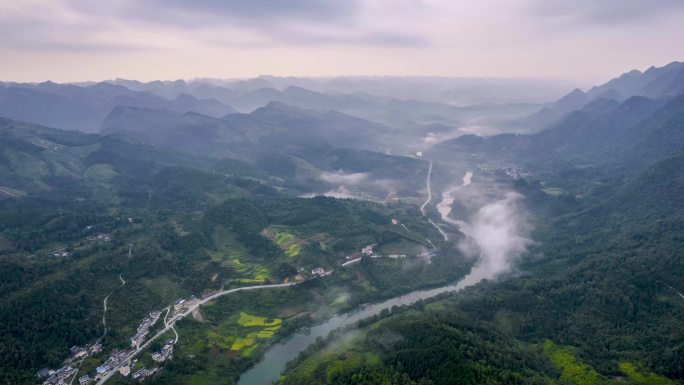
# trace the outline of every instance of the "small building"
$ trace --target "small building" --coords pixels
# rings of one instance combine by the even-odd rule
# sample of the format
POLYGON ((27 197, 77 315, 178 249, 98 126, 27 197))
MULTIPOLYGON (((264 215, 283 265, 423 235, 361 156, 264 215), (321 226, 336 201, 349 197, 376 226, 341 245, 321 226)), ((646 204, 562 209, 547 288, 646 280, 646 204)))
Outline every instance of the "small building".
POLYGON ((179 311, 183 309, 183 305, 185 304, 186 300, 184 299, 178 299, 174 304, 174 309, 175 311, 179 311))
POLYGON ((67 365, 55 371, 54 376, 55 376, 61 379, 65 378, 76 372, 76 369, 70 366, 67 365))
POLYGON ((122 351, 117 351, 113 353, 111 357, 114 362, 121 362, 127 359, 129 354, 130 353, 124 350, 120 350, 122 351))
POLYGON ((37 372, 37 377, 42 378, 48 377, 54 374, 55 372, 56 371, 46 368, 42 369, 37 372))
POLYGON ((102 351, 102 344, 100 343, 96 343, 90 347, 90 354, 94 354, 98 353, 102 351))
POLYGON ((139 381, 144 379, 148 374, 149 373, 147 369, 143 367, 144 368, 142 368, 133 374, 132 378, 139 381))
POLYGON ((99 234, 96 236, 97 240, 101 240, 107 242, 108 242, 111 240, 111 236, 110 234, 102 233, 103 234, 99 234))
POLYGON ((79 385, 86 385, 92 382, 92 380, 89 375, 84 375, 79 378, 79 385))
POLYGON ((72 346, 69 351, 71 356, 77 358, 83 357, 87 354, 87 350, 81 347, 77 346, 72 346))
POLYGON ((95 369, 98 374, 102 374, 108 372, 115 364, 115 358, 112 356, 99 366, 95 369))
POLYGON ((315 276, 321 276, 325 275, 325 271, 322 267, 319 267, 312 269, 311 273, 315 276))
POLYGON ((154 352, 151 354, 152 358, 155 362, 160 363, 172 359, 173 348, 175 343, 173 339, 169 339, 165 344, 159 352, 154 352))
POLYGON ((369 245, 368 245, 362 248, 361 253, 365 255, 371 255, 373 254, 373 250, 374 246, 373 244, 369 245))

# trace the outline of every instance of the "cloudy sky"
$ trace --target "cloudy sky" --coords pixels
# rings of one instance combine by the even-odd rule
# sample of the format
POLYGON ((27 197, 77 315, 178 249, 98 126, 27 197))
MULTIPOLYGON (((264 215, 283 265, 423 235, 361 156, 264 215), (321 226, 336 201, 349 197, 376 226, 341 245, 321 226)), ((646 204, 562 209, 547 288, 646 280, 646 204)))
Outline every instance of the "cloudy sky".
POLYGON ((229 78, 255 76, 261 74, 307 76, 356 75, 431 75, 528 78, 535 77, 599 81, 633 68, 642 69, 684 59, 684 0, 181 0, 0 0, 0 80, 29 81, 53 80, 58 81, 98 80, 120 77, 144 80, 204 77, 229 78))

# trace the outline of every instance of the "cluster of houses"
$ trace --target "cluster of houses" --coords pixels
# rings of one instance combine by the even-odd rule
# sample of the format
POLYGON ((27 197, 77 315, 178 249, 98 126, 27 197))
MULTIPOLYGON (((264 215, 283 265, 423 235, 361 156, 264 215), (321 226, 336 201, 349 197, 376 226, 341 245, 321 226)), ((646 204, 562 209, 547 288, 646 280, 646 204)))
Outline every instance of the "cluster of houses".
MULTIPOLYGON (((87 385, 103 377, 113 370, 117 368, 121 375, 125 377, 131 374, 130 359, 133 352, 144 344, 145 339, 151 328, 161 317, 162 311, 152 311, 139 325, 135 335, 130 339, 133 350, 114 350, 106 360, 96 368, 96 374, 94 378, 87 374, 78 378, 78 385, 87 385)), ((98 353, 102 352, 102 346, 99 342, 85 347, 73 346, 69 349, 70 356, 64 362, 65 366, 57 370, 43 369, 37 372, 37 376, 43 381, 42 385, 66 385, 67 382, 72 383, 75 378, 70 381, 65 380, 77 372, 72 363, 98 353)), ((168 340, 160 351, 152 354, 154 361, 160 363, 171 359, 175 340, 168 340)), ((179 311, 188 309, 191 304, 197 300, 194 296, 189 300, 177 300, 173 308, 179 311)), ((133 373, 134 380, 141 380, 156 372, 158 368, 148 370, 144 368, 133 373)), ((100 239, 105 240, 104 236, 100 239)))
POLYGON ((83 358, 92 355, 102 352, 102 343, 96 343, 92 345, 87 345, 83 347, 76 346, 72 346, 69 350, 70 354, 70 358, 66 361, 72 361, 75 359, 83 358))
POLYGON ((364 255, 369 256, 373 256, 374 254, 374 248, 375 244, 371 244, 366 246, 361 249, 361 254, 364 255))
POLYGON ((155 362, 160 363, 172 359, 173 348, 175 343, 173 339, 169 339, 165 344, 159 352, 155 352, 151 354, 152 358, 155 362))
POLYGON ((175 312, 182 312, 186 311, 196 304, 196 303, 200 300, 193 295, 187 300, 183 299, 179 299, 174 303, 174 307, 173 308, 175 312))
MULTIPOLYGON (((378 258, 382 257, 374 251, 375 244, 371 244, 362 248, 360 252, 353 253, 350 255, 345 256, 345 261, 340 265, 347 266, 351 264, 359 262, 363 257, 378 258)), ((408 258, 406 254, 388 254, 387 258, 396 260, 408 258)))
POLYGON ((187 310, 187 304, 185 299, 178 299, 174 304, 174 310, 177 312, 184 311, 182 310, 187 310))
POLYGON ((88 236, 87 239, 89 241, 102 241, 107 242, 111 241, 112 237, 111 234, 105 233, 100 233, 100 234, 88 236))
POLYGON ((368 256, 372 258, 380 257, 374 253, 373 249, 375 245, 371 244, 366 246, 361 249, 361 252, 356 252, 349 255, 345 256, 345 261, 340 265, 344 267, 361 261, 364 256, 368 256))
POLYGON ((514 167, 507 167, 503 169, 503 170, 506 175, 514 180, 517 180, 525 178, 530 177, 534 174, 533 173, 524 169, 516 167, 512 166, 514 167))
POLYGON ((76 360, 84 358, 91 355, 96 354, 102 351, 102 344, 96 343, 90 346, 81 347, 77 346, 72 346, 69 350, 70 356, 64 362, 65 365, 59 369, 55 370, 45 368, 37 372, 37 376, 41 379, 43 379, 43 385, 62 385, 65 379, 72 375, 77 371, 70 364, 76 360))
POLYGON ((154 368, 150 370, 149 370, 144 367, 133 373, 132 378, 137 381, 141 381, 145 379, 145 378, 154 374, 158 369, 159 368, 154 368))
MULTIPOLYGON (((65 385, 64 380, 75 373, 78 370, 69 365, 76 360, 84 358, 102 351, 102 344, 96 343, 91 346, 82 347, 74 346, 69 349, 70 357, 65 361, 66 365, 60 369, 56 370, 44 369, 36 373, 40 379, 46 378, 42 385, 65 385)), ((120 366, 122 364, 129 360, 130 356, 133 351, 119 350, 114 350, 108 359, 95 369, 97 374, 94 379, 86 374, 78 379, 80 385, 87 385, 94 381, 102 377, 112 370, 119 366, 119 373, 127 377, 130 373, 130 367, 127 365, 120 366)), ((134 337, 131 338, 131 343, 134 349, 141 346, 150 328, 157 322, 161 315, 161 311, 152 311, 140 324, 134 337)), ((160 362, 171 358, 173 344, 172 340, 169 348, 169 341, 161 351, 160 362)), ((142 379, 154 372, 144 371, 138 370, 136 379, 142 379)))
POLYGON ((136 334, 131 338, 131 347, 135 348, 139 348, 142 344, 144 342, 145 338, 149 332, 149 328, 154 325, 161 315, 161 311, 154 311, 149 313, 149 316, 144 318, 140 325, 138 326, 136 334))
POLYGON ((65 385, 64 379, 65 379, 72 375, 76 372, 76 369, 68 365, 66 365, 61 368, 57 370, 44 369, 38 372, 39 378, 45 378, 42 384, 45 385, 65 385))
POLYGON ((105 374, 114 368, 119 364, 127 360, 129 356, 130 352, 123 350, 117 351, 116 349, 106 361, 96 368, 97 375, 103 375, 105 374))

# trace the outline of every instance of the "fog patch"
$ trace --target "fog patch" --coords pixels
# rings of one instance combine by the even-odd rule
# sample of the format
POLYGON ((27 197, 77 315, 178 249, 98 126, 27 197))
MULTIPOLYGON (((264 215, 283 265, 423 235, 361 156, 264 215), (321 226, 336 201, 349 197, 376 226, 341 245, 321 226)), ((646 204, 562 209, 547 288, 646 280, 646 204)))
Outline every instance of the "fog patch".
POLYGON ((457 286, 461 288, 473 285, 485 279, 495 279, 513 269, 514 264, 532 242, 527 236, 529 229, 526 218, 519 203, 523 196, 514 192, 507 192, 501 199, 483 206, 472 216, 468 222, 457 221, 460 229, 466 236, 466 240, 460 242, 458 247, 466 255, 478 259, 469 274, 460 281, 457 286))
POLYGON ((465 173, 462 179, 463 185, 465 187, 469 186, 471 184, 473 175, 473 172, 469 171, 465 173))
POLYGON ((322 196, 340 199, 368 200, 370 200, 366 196, 353 192, 343 186, 339 186, 326 192, 320 193, 310 193, 299 196, 305 198, 312 198, 322 196))
MULTIPOLYGON (((424 144, 429 147, 442 142, 460 137, 466 133, 459 128, 458 128, 445 132, 439 133, 429 132, 423 139, 424 144)), ((422 151, 421 154, 422 157, 422 151)))
POLYGON ((361 183, 367 180, 369 175, 368 173, 344 173, 341 171, 333 172, 329 172, 325 171, 320 174, 319 179, 325 182, 333 184, 344 185, 356 185, 361 183))

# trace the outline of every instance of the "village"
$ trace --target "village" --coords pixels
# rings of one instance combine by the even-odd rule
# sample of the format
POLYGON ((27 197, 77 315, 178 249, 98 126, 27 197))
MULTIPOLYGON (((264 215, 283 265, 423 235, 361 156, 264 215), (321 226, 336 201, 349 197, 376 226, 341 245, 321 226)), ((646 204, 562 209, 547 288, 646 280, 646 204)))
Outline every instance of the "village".
MULTIPOLYGON (((131 360, 132 354, 141 348, 150 330, 158 321, 163 311, 152 311, 140 323, 134 336, 130 338, 132 350, 114 350, 106 360, 96 368, 96 374, 91 377, 89 373, 78 377, 78 385, 86 385, 98 381, 114 370, 118 370, 121 375, 125 377, 132 373, 131 366, 138 360, 131 360)), ((76 375, 83 360, 88 357, 101 353, 103 344, 97 342, 91 345, 83 347, 75 346, 69 349, 70 356, 64 361, 64 366, 56 370, 44 369, 38 371, 37 376, 43 380, 42 385, 67 385, 73 383, 74 378, 67 382, 69 378, 76 375)), ((171 338, 165 344, 161 350, 151 354, 153 362, 160 363, 172 359, 173 348, 175 341, 171 338)), ((134 380, 142 380, 146 377, 156 372, 159 368, 147 369, 143 367, 131 374, 134 380)), ((187 302, 179 299, 180 306, 173 307, 175 311, 182 311, 187 309, 181 305, 187 302)), ((169 311, 168 307, 164 311, 169 311)))
MULTIPOLYGON (((113 234, 105 232, 98 232, 98 233, 87 235, 84 240, 74 242, 69 245, 60 247, 49 252, 49 255, 55 258, 69 258, 74 250, 80 249, 100 243, 104 243, 111 242, 114 238, 113 234)), ((126 217, 124 222, 121 217, 117 217, 115 222, 120 223, 135 224, 137 220, 133 217, 126 217)), ((94 232, 98 227, 98 225, 88 225, 83 229, 87 232, 94 232)))
MULTIPOLYGON (((130 339, 130 349, 113 349, 108 358, 95 368, 95 373, 87 373, 79 376, 78 372, 84 360, 89 357, 101 354, 103 345, 98 341, 85 347, 74 346, 69 349, 69 357, 64 361, 64 365, 58 369, 42 369, 37 372, 37 377, 42 380, 42 385, 70 385, 78 378, 78 385, 85 385, 103 382, 117 372, 124 377, 131 376, 132 380, 141 381, 160 370, 162 364, 172 359, 174 346, 178 338, 173 325, 178 320, 188 314, 191 309, 196 309, 199 305, 224 293, 240 290, 240 288, 221 292, 217 291, 206 293, 202 300, 194 296, 187 299, 180 298, 175 301, 173 305, 160 310, 151 311, 139 324, 134 335, 130 339), (160 365, 150 368, 142 367, 134 357, 148 346, 151 341, 148 337, 150 332, 159 321, 166 311, 160 333, 168 329, 176 333, 176 339, 168 339, 161 349, 150 354, 153 362, 160 365)), ((381 255, 374 250, 376 244, 369 244, 357 252, 348 255, 339 263, 342 268, 359 262, 364 258, 386 258, 396 260, 408 258, 406 254, 395 254, 381 255)), ((326 270, 322 267, 316 267, 311 270, 310 278, 325 277, 333 274, 333 269, 326 270)), ((98 234, 93 240, 109 241, 107 234, 98 234)), ((434 254, 434 250, 427 252, 429 258, 434 254)), ((416 257, 426 257, 425 252, 416 257)), ((299 272, 303 274, 303 268, 298 268, 299 272)))

